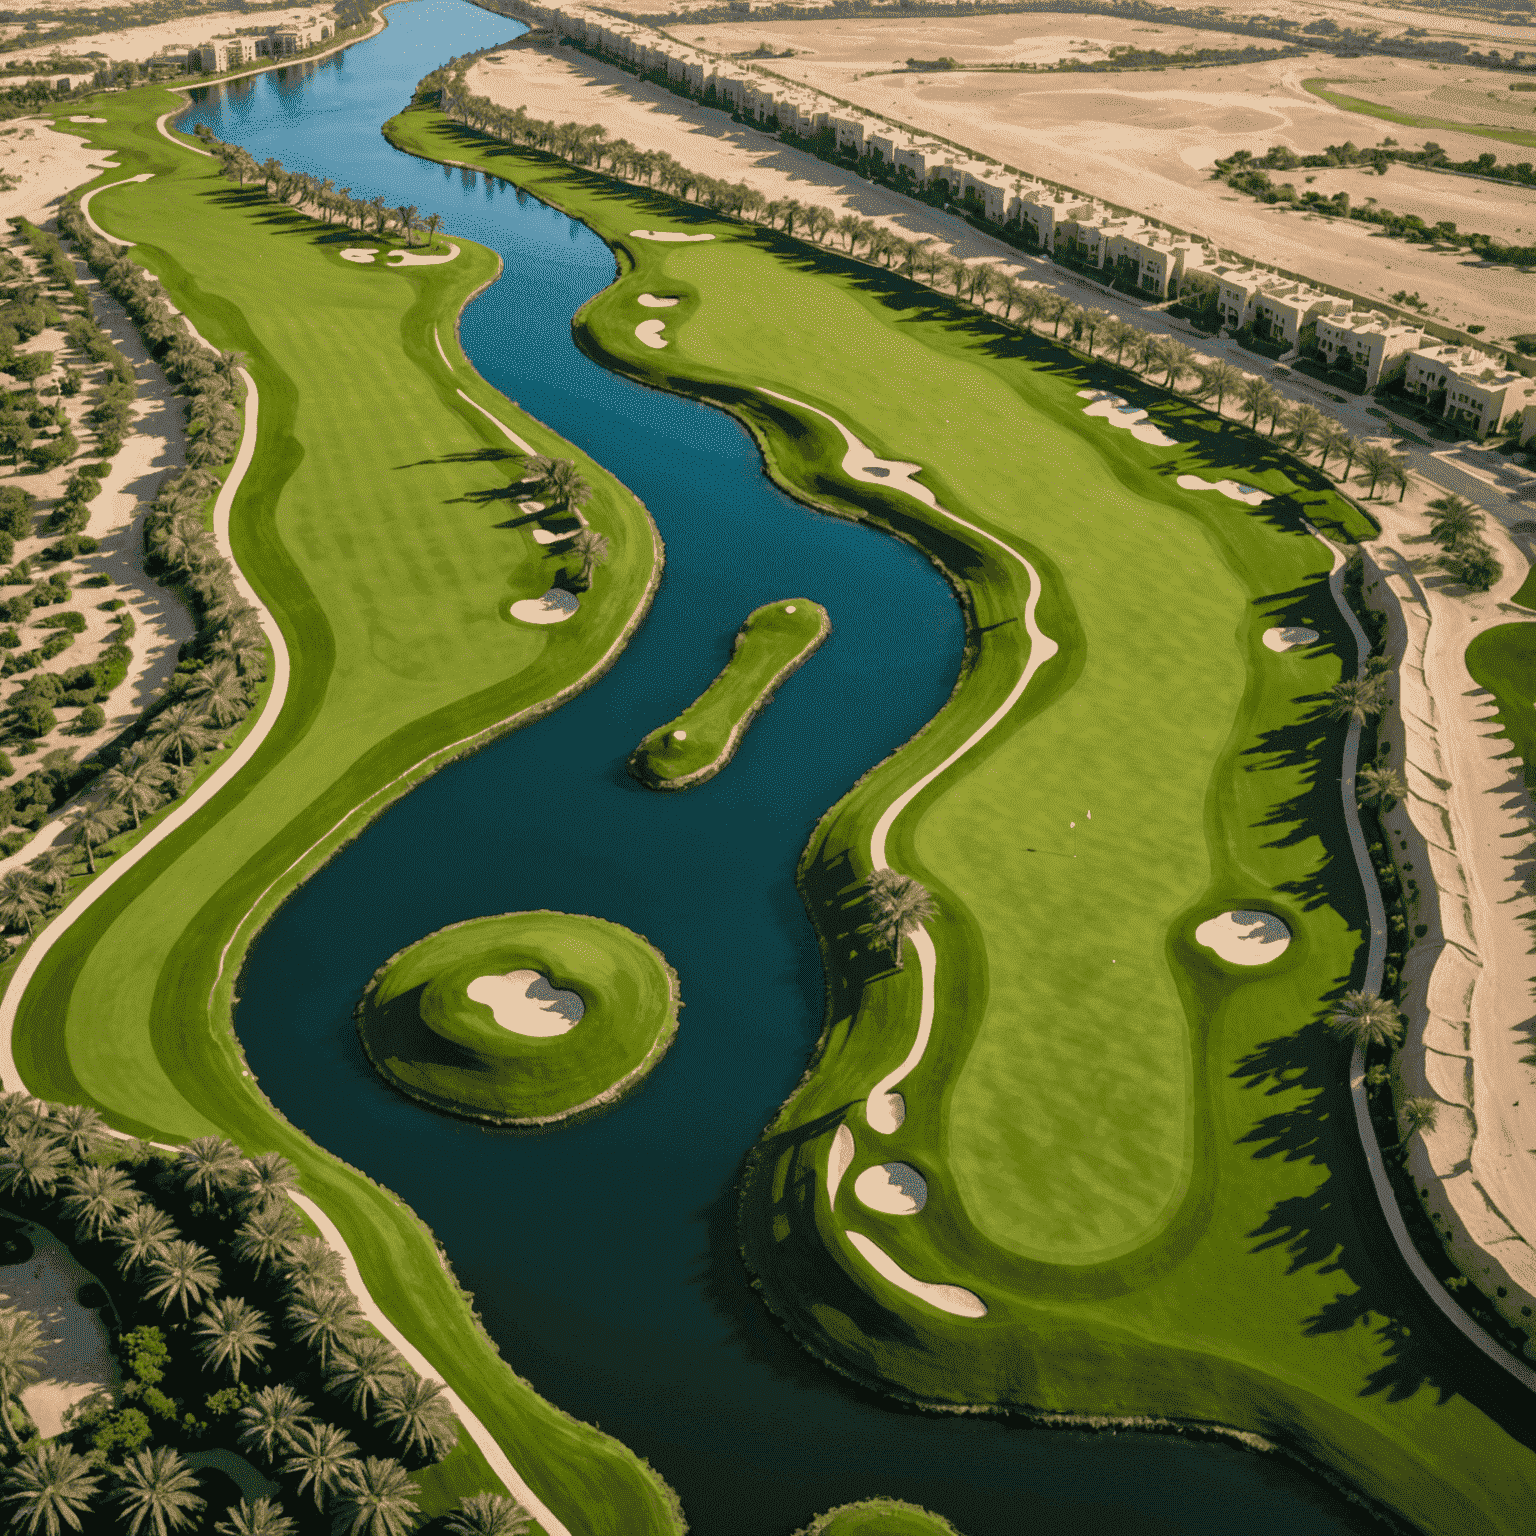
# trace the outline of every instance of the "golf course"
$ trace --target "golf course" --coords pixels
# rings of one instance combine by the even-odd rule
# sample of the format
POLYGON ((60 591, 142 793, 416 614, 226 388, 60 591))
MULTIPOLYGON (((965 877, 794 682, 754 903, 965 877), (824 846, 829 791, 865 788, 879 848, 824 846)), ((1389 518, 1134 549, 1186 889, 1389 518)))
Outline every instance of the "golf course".
POLYGON ((661 956, 639 936, 600 920, 557 913, 520 913, 472 921, 427 937, 383 965, 365 990, 356 1015, 362 1043, 377 1071, 405 1094, 442 1110, 505 1125, 547 1125, 612 1102, 656 1064, 677 1027, 676 978, 661 956))
MULTIPOLYGON (((119 1132, 174 1143, 215 1134, 290 1159, 382 1310, 483 1426, 534 1500, 544 1536, 771 1536, 1026 1530, 1037 1486, 1073 1485, 1081 1528, 1346 1532, 1390 1525, 1448 1536, 1516 1536, 1536 1491, 1536 1433, 1523 1391, 1457 1337, 1398 1258, 1367 1173, 1331 1006, 1361 979, 1368 917, 1343 817, 1343 739, 1327 693, 1359 660, 1328 583, 1335 556, 1376 533, 1368 513, 1278 444, 1123 370, 862 261, 492 139, 399 90, 355 151, 318 108, 283 163, 446 209, 451 259, 406 266, 356 259, 360 232, 233 179, 167 123, 186 99, 152 86, 90 98, 69 128, 112 155, 87 211, 214 347, 241 351, 258 399, 255 448, 228 515, 231 546, 284 651, 253 755, 202 809, 107 868, 96 895, 40 934, 6 997, 8 1088, 98 1109, 119 1132), (579 519, 605 550, 580 573, 518 498, 542 461, 568 460, 587 488, 579 519), (1196 939, 1213 918, 1259 911, 1290 931, 1277 959, 1241 965, 1196 939), (871 888, 916 881, 929 915, 895 948, 873 941, 871 888), (1166 1432, 1171 1435, 1036 1436, 1000 1418, 1166 1432), (1110 392, 1172 441, 1161 447, 1088 407, 1110 392), (584 301, 536 326, 584 261, 584 301), (1258 505, 1180 482, 1259 489, 1258 505), (1277 628, 1316 636, 1276 651, 1277 628)), ((428 0, 329 69, 200 97, 190 115, 254 153, 398 36, 397 71, 510 36, 515 23, 428 0)), ((467 1434, 417 1482, 426 1515, 514 1479, 467 1434)))

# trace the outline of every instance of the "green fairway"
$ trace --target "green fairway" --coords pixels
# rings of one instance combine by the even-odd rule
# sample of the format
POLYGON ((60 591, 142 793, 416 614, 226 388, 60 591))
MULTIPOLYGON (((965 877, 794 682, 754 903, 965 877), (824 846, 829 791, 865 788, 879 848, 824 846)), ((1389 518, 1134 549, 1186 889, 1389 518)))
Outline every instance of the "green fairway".
MULTIPOLYGON (((436 1108, 500 1123, 544 1123, 613 1101, 655 1065, 675 1035, 678 1003, 675 978, 659 952, 630 930, 600 919, 549 912, 529 912, 472 920, 432 934, 390 959, 370 981, 356 1012, 358 1031, 371 1062, 394 1087, 436 1108), (518 971, 538 973, 551 988, 579 998, 580 1018, 563 1033, 532 1035, 500 1021, 493 1006, 470 997, 471 986, 518 971)), ((547 1008, 534 1019, 537 1026, 548 1025, 547 1008)))
POLYGON ((488 140, 427 110, 409 111, 387 129, 403 148, 494 170, 592 224, 620 253, 622 277, 577 316, 581 345, 613 368, 732 409, 759 437, 770 473, 809 502, 884 526, 944 565, 966 603, 971 635, 963 683, 927 732, 862 780, 816 829, 800 878, 828 966, 829 1014, 813 1069, 755 1151, 742 1201, 743 1247, 768 1302, 810 1350, 861 1380, 921 1401, 1223 1425, 1285 1445, 1423 1529, 1455 1534, 1522 1531, 1536 1482, 1524 1394, 1457 1340, 1400 1262, 1369 1183, 1347 1092, 1347 1053, 1323 1024, 1330 1002, 1358 980, 1365 915, 1340 806, 1342 727, 1324 709, 1325 691, 1356 664, 1352 640, 1326 588, 1332 553, 1307 526, 1349 541, 1375 530, 1316 473, 1250 432, 1108 366, 1019 333, 881 269, 488 140), (889 862, 932 892, 937 973, 933 1034, 901 1086, 907 1117, 883 1136, 865 1121, 864 1097, 914 1044, 921 968, 894 971, 861 932, 871 836, 885 807, 967 741, 1006 699, 1028 655, 1023 566, 894 489, 848 479, 843 438, 823 419, 761 395, 759 385, 830 413, 880 456, 915 462, 941 505, 1030 559, 1042 576, 1038 626, 1061 647, 996 729, 913 800, 886 841, 889 862), (1295 935, 1282 959, 1254 971, 1229 965, 1192 940, 1204 919, 1252 903, 1280 913, 1295 935), (971 1288, 987 1303, 985 1319, 951 1316, 879 1278, 845 1234, 871 1239, 912 1277, 971 1288), (910 1161, 929 1182, 920 1216, 883 1215, 858 1203, 855 1174, 892 1156, 910 1161), (1180 446, 1155 449, 1083 412, 1087 388, 1111 388, 1143 407, 1180 446), (661 352, 635 338, 641 291, 681 296, 661 352), (1238 478, 1275 496, 1253 510, 1176 484, 1179 474, 1238 478), (854 1160, 828 1211, 828 1156, 839 1128, 853 1132, 854 1160), (1319 644, 1280 655, 1261 643, 1266 628, 1295 624, 1319 630, 1319 644), (712 241, 663 244, 630 237, 639 228, 709 233, 712 241))
POLYGON ((680 788, 708 780, 729 762, 748 726, 772 696, 773 690, 808 658, 830 631, 827 610, 805 598, 762 605, 749 616, 737 635, 728 664, 699 698, 677 717, 649 733, 630 756, 629 769, 640 782, 656 788, 680 788))
POLYGON ((795 1536, 960 1536, 952 1524, 936 1514, 898 1500, 875 1499, 838 1507, 820 1516, 795 1536))
MULTIPOLYGON (((248 1072, 230 1026, 232 993, 250 937, 295 885, 398 795, 460 751, 539 713, 607 667, 643 614, 660 573, 661 545, 642 507, 598 465, 521 413, 477 378, 456 347, 455 318, 468 297, 498 272, 494 253, 466 242, 452 263, 401 270, 345 263, 338 252, 355 238, 221 178, 215 161, 171 144, 155 123, 183 99, 148 88, 71 103, 71 111, 107 122, 65 125, 117 157, 103 184, 146 172, 152 179, 103 191, 89 212, 159 276, 169 297, 215 346, 244 350, 261 396, 257 457, 233 505, 235 555, 283 627, 294 669, 276 724, 251 762, 219 797, 118 881, 47 954, 20 1007, 13 1049, 29 1090, 49 1099, 97 1105, 120 1130, 174 1141, 221 1131, 251 1153, 286 1154, 350 1244, 373 1295, 482 1419, 534 1489, 564 1519, 598 1533, 675 1531, 678 1517, 667 1488, 626 1449, 547 1405, 501 1361, 417 1218, 394 1197, 312 1145, 275 1113, 248 1072), (505 516, 523 467, 498 419, 544 454, 573 459, 595 492, 584 513, 612 552, 577 615, 554 628, 519 625, 507 613, 513 599, 543 593, 563 564, 505 516)), ((495 1486, 472 1446, 455 1475, 459 1488, 495 1486)))
POLYGON ((1466 667, 1475 681, 1494 695, 1498 708, 1495 717, 1524 765, 1527 786, 1536 788, 1536 628, 1536 626, 1523 622, 1497 626, 1476 636, 1466 651, 1466 667))
POLYGON ((1335 82, 1329 77, 1317 77, 1301 81, 1303 89, 1341 109, 1370 116, 1393 123, 1416 128, 1452 131, 1529 147, 1536 146, 1536 132, 1512 129, 1503 129, 1451 120, 1402 113, 1369 101, 1337 93, 1323 88, 1332 83, 1351 83, 1344 80, 1335 82))

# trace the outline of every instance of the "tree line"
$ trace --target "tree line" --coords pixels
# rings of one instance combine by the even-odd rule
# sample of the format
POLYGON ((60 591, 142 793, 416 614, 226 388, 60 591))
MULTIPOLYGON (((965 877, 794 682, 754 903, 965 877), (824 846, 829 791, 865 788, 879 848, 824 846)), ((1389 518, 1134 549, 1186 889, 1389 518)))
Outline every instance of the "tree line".
MULTIPOLYGON (((440 1382, 422 1377, 366 1319, 345 1280, 341 1259, 322 1239, 306 1231, 291 1196, 299 1186, 295 1169, 277 1153, 248 1158, 229 1140, 209 1135, 174 1150, 114 1138, 91 1108, 50 1104, 14 1092, 0 1099, 0 1196, 10 1211, 51 1231, 100 1282, 94 1297, 120 1368, 120 1385, 100 1390, 68 1413, 63 1434, 44 1442, 26 1416, 20 1397, 48 1360, 39 1320, 19 1308, 0 1309, 0 1427, 4 1432, 0 1500, 18 1532, 121 1531, 168 1536, 209 1529, 213 1515, 187 1454, 207 1446, 239 1452, 279 1484, 280 1498, 240 1499, 210 1528, 220 1536, 292 1536, 299 1531, 347 1531, 356 1536, 404 1536, 422 1520, 412 1471, 436 1464, 456 1446, 459 1431, 440 1382)), ((527 1529, 527 1512, 506 1496, 481 1494, 434 1526, 455 1536, 505 1536, 527 1529)), ((11 1231, 10 1247, 28 1246, 23 1231, 11 1231)))

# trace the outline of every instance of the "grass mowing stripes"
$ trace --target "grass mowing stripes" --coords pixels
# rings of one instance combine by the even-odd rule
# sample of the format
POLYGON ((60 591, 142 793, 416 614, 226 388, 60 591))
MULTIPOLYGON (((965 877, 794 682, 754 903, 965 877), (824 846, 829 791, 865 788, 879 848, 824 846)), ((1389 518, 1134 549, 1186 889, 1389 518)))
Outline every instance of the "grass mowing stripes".
POLYGON ((1346 1054, 1323 1023, 1330 1000, 1355 981, 1365 916, 1343 825, 1338 778, 1343 732, 1323 706, 1354 655, 1325 585, 1329 559, 1306 525, 1352 540, 1375 531, 1325 480, 1252 433, 1099 362, 1023 335, 886 272, 486 138, 418 109, 386 128, 401 147, 497 172, 591 224, 619 251, 622 278, 578 315, 581 345, 614 368, 733 410, 759 438, 771 474, 809 501, 908 537, 948 571, 973 623, 962 685, 928 730, 854 788, 817 827, 799 874, 828 965, 829 1019, 811 1071, 753 1154, 741 1207, 743 1245, 768 1302, 812 1351, 855 1378, 924 1403, 995 1406, 1113 1421, 1221 1425, 1285 1446, 1427 1532, 1519 1532, 1536 1483, 1528 1405, 1506 1376, 1470 1355, 1402 1267, 1376 1205, 1349 1109, 1346 1054), (1004 725, 915 801, 890 838, 891 864, 924 880, 937 902, 938 1012, 928 1055, 903 1085, 908 1115, 897 1134, 878 1138, 863 1122, 862 1098, 912 1043, 918 978, 869 953, 856 894, 874 823, 891 799, 966 739, 1007 694, 1024 658, 1019 570, 894 492, 847 480, 837 431, 757 393, 761 384, 831 412, 881 456, 918 461, 939 502, 1010 542, 1042 571, 1041 628, 1061 645, 1004 725), (1263 895, 1296 935, 1282 960, 1253 973, 1194 943, 1200 921, 1263 895), (976 1289, 991 1309, 982 1321, 949 1318, 879 1281, 841 1234, 868 1233, 912 1275, 976 1289), (882 1216, 857 1204, 858 1169, 894 1156, 914 1163, 930 1182, 920 1217, 882 1216), (1155 451, 1083 414, 1080 389, 1110 386, 1150 412, 1180 447, 1155 451), (639 291, 680 295, 662 354, 633 337, 639 291), (1275 499, 1254 510, 1176 487, 1181 472, 1262 486, 1275 499), (824 1179, 833 1131, 847 1123, 858 1154, 829 1214, 824 1179), (1279 656, 1261 646, 1263 629, 1307 620, 1319 644, 1279 656), (666 245, 629 239, 632 228, 707 229, 713 242, 666 245), (1109 962, 1135 966, 1134 996, 1117 996, 1109 962))
POLYGON ((728 763, 745 732, 780 683, 808 659, 830 631, 826 609, 806 598, 766 604, 754 611, 739 630, 725 668, 684 712, 644 737, 629 758, 629 771, 641 782, 655 788, 681 788, 708 780, 728 763))
MULTIPOLYGON (((281 1151, 344 1233, 376 1298, 493 1431, 525 1478, 562 1517, 594 1533, 675 1532, 679 1519, 668 1489, 625 1448, 545 1403, 499 1359, 419 1221, 396 1198, 318 1149, 279 1117, 249 1077, 229 1025, 233 982, 250 935, 302 877, 393 798, 459 748, 535 711, 610 660, 655 587, 662 552, 645 512, 608 474, 464 371, 446 370, 433 339, 498 267, 494 253, 464 241, 454 263, 399 271, 342 262, 347 236, 222 180, 213 161, 176 149, 154 127, 181 99, 151 88, 93 98, 88 110, 106 123, 68 126, 120 160, 102 183, 147 170, 153 180, 103 192, 91 212, 160 277, 170 298, 214 344, 246 351, 263 400, 256 459, 233 508, 232 539, 240 562, 283 626, 295 664, 281 716, 251 763, 213 803, 154 850, 66 933, 39 970, 17 1017, 16 1057, 29 1089, 45 1097, 94 1104, 122 1129, 174 1140, 219 1130, 253 1153, 281 1151), (499 524, 521 461, 494 424, 457 397, 458 385, 547 454, 574 458, 596 493, 586 513, 614 551, 578 616, 553 632, 516 625, 505 613, 512 599, 545 591, 561 559, 499 524)), ((428 1499, 493 1484, 482 1459, 468 1453, 428 1499)))

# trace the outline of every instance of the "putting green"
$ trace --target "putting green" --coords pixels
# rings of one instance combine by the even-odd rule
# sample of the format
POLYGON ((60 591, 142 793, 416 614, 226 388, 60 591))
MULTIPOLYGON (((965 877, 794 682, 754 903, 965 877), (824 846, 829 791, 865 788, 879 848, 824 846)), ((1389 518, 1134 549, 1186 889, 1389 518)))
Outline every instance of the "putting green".
MULTIPOLYGON (((92 1104, 126 1132, 175 1140, 222 1132, 252 1154, 282 1152, 343 1233, 376 1300, 462 1396, 538 1495, 572 1527, 612 1535, 678 1530, 676 1504, 659 1478, 621 1445, 549 1406, 500 1359, 415 1215, 393 1196, 318 1148, 275 1114, 246 1069, 230 1025, 233 987, 250 937, 296 884, 396 797, 459 752, 536 715, 603 672, 643 616, 660 572, 660 541, 637 500, 585 455, 514 408, 470 369, 456 343, 455 318, 468 297, 497 274, 496 254, 465 240, 453 262, 398 270, 345 262, 338 253, 356 238, 221 178, 215 161, 166 141, 155 122, 184 99, 147 87, 69 105, 105 123, 63 124, 118 160, 100 182, 151 174, 93 198, 91 217, 122 239, 211 343, 244 351, 260 394, 258 452, 232 508, 235 555, 284 630, 293 672, 273 728, 250 763, 215 800, 137 863, 67 930, 38 967, 15 1022, 13 1053, 30 1091, 56 1101, 92 1104), (544 455, 573 459, 595 492, 584 512, 612 552, 578 614, 557 627, 518 626, 505 613, 511 598, 546 589, 561 558, 504 523, 523 465, 500 421, 544 455)), ((482 1454, 464 1437, 451 1495, 498 1486, 482 1454)), ((428 1499, 429 1514, 448 1506, 447 1482, 428 1499)))
POLYGON ((1536 786, 1536 688, 1536 623, 1522 622, 1497 626, 1478 634, 1467 648, 1465 659, 1468 672, 1476 682, 1494 695, 1498 708, 1495 717, 1524 764, 1527 786, 1536 786))
POLYGON ((795 1536, 960 1536, 954 1526, 944 1518, 920 1507, 896 1500, 875 1499, 837 1507, 820 1516, 795 1536))
POLYGON ((746 730, 783 680, 805 662, 831 629, 825 608, 806 598, 765 604, 754 611, 739 630, 725 668, 682 714, 646 735, 631 755, 627 766, 640 782, 654 788, 682 788, 711 779, 731 760, 746 730))
POLYGON ((753 1155, 741 1201, 743 1248, 769 1304, 811 1350, 861 1380, 919 1401, 1223 1425, 1284 1444, 1425 1531, 1522 1532, 1536 1483, 1524 1394, 1456 1337, 1401 1263, 1371 1188, 1347 1093, 1347 1054, 1323 1023, 1331 1000, 1357 981, 1366 919, 1338 793, 1344 732, 1321 702, 1355 656, 1326 584, 1332 553, 1308 528, 1349 540, 1375 531, 1323 478, 1251 432, 1109 366, 1014 332, 894 274, 516 149, 417 108, 385 130, 403 148, 494 170, 592 224, 620 253, 621 279, 577 316, 583 347, 638 379, 721 403, 757 434, 771 474, 810 502, 882 525, 944 565, 967 603, 971 639, 961 686, 927 731, 863 779, 816 829, 799 874, 828 967, 828 1020, 810 1072, 753 1155), (915 462, 940 505, 1027 558, 1040 573, 1038 627, 1060 646, 1002 722, 910 802, 885 839, 888 859, 934 895, 935 1013, 924 1053, 900 1084, 907 1116, 890 1136, 865 1122, 864 1098, 913 1048, 920 1015, 922 968, 870 953, 857 892, 884 809, 974 736, 1009 696, 1028 658, 1029 580, 1018 560, 892 488, 850 480, 834 425, 761 393, 769 389, 827 412, 881 457, 915 462), (1295 936, 1279 961, 1240 975, 1193 941, 1201 921, 1247 904, 1278 912, 1295 936), (854 1172, 896 1157, 924 1170, 930 1193, 920 1216, 881 1215, 856 1201, 854 1172), (917 1281, 974 1289, 986 1317, 953 1317, 883 1280, 846 1235, 871 1240, 917 1281), (1178 444, 1155 449, 1084 413, 1084 388, 1124 394, 1178 444), (684 316, 660 354, 633 335, 638 293, 679 295, 684 316), (1177 487, 1180 473, 1258 485, 1276 498, 1257 509, 1177 487), (1269 626, 1316 628, 1320 644, 1281 655, 1261 645, 1269 626), (829 1154, 849 1134, 855 1159, 828 1208, 829 1154), (633 241, 635 228, 708 231, 709 243, 633 241))
POLYGON ((653 1068, 675 1035, 679 1003, 675 975, 657 950, 633 932, 603 919, 550 912, 525 912, 473 920, 435 932, 393 957, 371 979, 356 1010, 357 1029, 370 1060, 385 1079, 409 1096, 449 1112, 503 1124, 544 1124, 611 1104, 653 1068))

